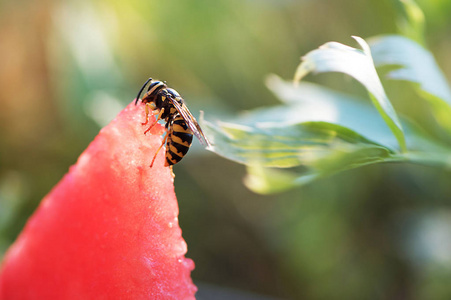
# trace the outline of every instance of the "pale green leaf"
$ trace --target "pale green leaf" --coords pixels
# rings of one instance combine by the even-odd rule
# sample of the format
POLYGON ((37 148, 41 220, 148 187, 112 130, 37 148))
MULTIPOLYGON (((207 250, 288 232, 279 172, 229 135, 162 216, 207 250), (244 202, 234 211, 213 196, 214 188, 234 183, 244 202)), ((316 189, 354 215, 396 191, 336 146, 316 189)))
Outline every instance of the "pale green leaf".
POLYGON ((376 66, 393 65, 397 65, 401 67, 393 71, 388 74, 389 78, 396 80, 403 80, 413 82, 417 86, 420 93, 430 104, 434 112, 437 122, 451 134, 451 91, 447 81, 438 66, 432 54, 424 48, 410 39, 396 35, 388 35, 373 38, 369 40, 374 59, 376 66))
POLYGON ((366 165, 382 162, 386 162, 403 161, 408 160, 403 156, 399 156, 389 152, 384 148, 375 146, 361 145, 356 145, 347 147, 340 147, 324 154, 325 155, 313 162, 303 171, 295 172, 290 170, 282 169, 264 168, 260 166, 247 166, 248 173, 244 181, 247 187, 256 193, 265 194, 269 194, 281 192, 299 186, 306 184, 314 180, 334 174, 343 171, 348 170, 366 165))
MULTIPOLYGON (((395 154, 396 140, 374 107, 366 103, 312 84, 302 83, 297 88, 273 75, 268 81, 268 86, 288 105, 257 109, 246 113, 228 122, 219 122, 215 124, 203 122, 206 133, 212 141, 216 153, 259 170, 263 167, 278 167, 286 168, 300 166, 307 168, 309 173, 309 180, 318 176, 325 176, 346 169, 383 161, 388 161, 401 158, 395 154)), ((260 182, 268 181, 251 175, 259 172, 251 172, 249 182, 260 182)), ((287 181, 287 185, 305 183, 306 179, 300 179, 297 173, 292 184, 287 181)))
POLYGON ((317 121, 333 123, 350 129, 370 140, 393 151, 397 149, 397 141, 387 125, 375 107, 365 100, 332 90, 316 84, 307 82, 301 82, 295 87, 291 82, 285 81, 274 75, 268 77, 266 82, 267 86, 282 102, 286 103, 289 107, 283 106, 270 109, 258 109, 244 115, 241 119, 243 123, 245 118, 249 122, 254 122, 258 120, 265 120, 269 118, 276 122, 288 123, 299 122, 313 122, 317 121))
POLYGON ((287 168, 301 165, 319 168, 327 168, 320 162, 342 151, 349 153, 359 151, 363 148, 376 149, 384 149, 380 156, 387 156, 390 150, 371 141, 345 127, 325 122, 308 122, 296 123, 291 125, 277 122, 260 122, 247 125, 236 123, 219 122, 214 125, 208 122, 204 122, 203 127, 214 145, 213 151, 222 156, 243 164, 257 166, 287 168))
POLYGON ((295 76, 295 81, 299 81, 310 72, 314 72, 318 73, 325 72, 341 72, 350 75, 362 84, 368 91, 373 103, 390 129, 393 133, 397 140, 401 151, 405 151, 406 147, 404 133, 400 122, 397 115, 384 90, 376 71, 368 44, 362 39, 358 37, 354 37, 363 50, 356 49, 336 42, 330 42, 325 44, 318 49, 310 52, 304 57, 302 62, 297 69, 295 76))
POLYGON ((213 151, 227 158, 248 166, 248 173, 244 183, 252 190, 262 194, 280 192, 338 172, 380 162, 409 161, 420 163, 448 165, 451 161, 448 157, 448 149, 438 145, 429 137, 409 122, 403 120, 409 152, 401 154, 396 152, 397 141, 376 109, 367 101, 336 92, 315 84, 302 82, 296 87, 276 76, 270 76, 267 81, 268 86, 286 105, 257 109, 226 122, 211 123, 201 120, 206 133, 214 145, 213 151), (295 169, 273 169, 299 167, 295 169))

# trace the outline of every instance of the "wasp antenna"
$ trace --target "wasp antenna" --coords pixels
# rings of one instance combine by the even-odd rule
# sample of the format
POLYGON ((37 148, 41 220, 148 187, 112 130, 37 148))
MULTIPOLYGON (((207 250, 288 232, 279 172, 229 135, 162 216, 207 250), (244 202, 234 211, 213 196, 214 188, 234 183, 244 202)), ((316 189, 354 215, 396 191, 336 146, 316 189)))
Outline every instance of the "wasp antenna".
POLYGON ((135 106, 138 102, 142 92, 146 86, 152 79, 153 78, 149 78, 143 85, 140 90, 137 96, 135 102, 135 106))

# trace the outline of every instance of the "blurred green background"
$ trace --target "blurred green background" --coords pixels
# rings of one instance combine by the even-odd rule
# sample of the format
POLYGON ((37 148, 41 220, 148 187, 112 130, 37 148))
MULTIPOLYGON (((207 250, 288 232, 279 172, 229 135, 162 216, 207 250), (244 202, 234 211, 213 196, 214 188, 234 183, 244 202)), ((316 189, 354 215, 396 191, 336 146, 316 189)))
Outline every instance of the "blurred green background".
MULTIPOLYGON (((355 46, 350 36, 355 35, 365 38, 382 33, 395 33, 402 13, 400 4, 395 0, 339 1, 252 0, 122 1, 93 0, 63 1, 44 0, 39 1, 0 1, 0 253, 4 252, 17 235, 42 198, 60 179, 102 127, 133 99, 144 81, 150 76, 166 81, 182 94, 194 114, 203 109, 207 120, 221 120, 245 110, 278 103, 264 84, 265 76, 274 73, 288 79, 292 77, 302 55, 328 41, 337 41, 355 46)), ((376 165, 342 173, 283 194, 263 196, 252 193, 243 186, 245 168, 204 150, 196 142, 188 156, 173 169, 177 175, 175 185, 180 207, 180 224, 189 248, 187 256, 197 263, 192 276, 196 283, 205 284, 225 290, 239 290, 258 295, 292 299, 451 299, 451 175, 444 170, 427 167, 397 164, 376 165)), ((451 77, 451 1, 418 1, 426 16, 426 41, 446 76, 451 77)), ((398 110, 410 115, 421 110, 421 103, 412 103, 412 92, 401 83, 385 83, 395 91, 388 95, 398 110)), ((368 97, 362 87, 343 75, 325 74, 306 78, 340 90, 368 97)))

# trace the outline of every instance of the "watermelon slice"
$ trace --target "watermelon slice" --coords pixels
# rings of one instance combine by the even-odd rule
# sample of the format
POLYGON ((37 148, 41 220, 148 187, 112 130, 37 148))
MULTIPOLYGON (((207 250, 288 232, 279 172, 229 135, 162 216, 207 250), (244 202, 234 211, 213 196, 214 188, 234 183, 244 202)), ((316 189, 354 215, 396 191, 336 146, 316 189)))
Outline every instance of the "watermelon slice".
POLYGON ((163 126, 157 125, 146 135, 142 134, 146 128, 141 125, 145 118, 143 105, 134 106, 133 102, 102 130, 64 177, 44 199, 16 241, 7 252, 0 268, 0 299, 193 299, 197 289, 192 282, 190 273, 194 268, 193 261, 184 257, 187 247, 178 224, 178 206, 174 190, 172 173, 168 167, 164 167, 164 150, 160 151, 152 168, 148 167, 162 140, 163 126))

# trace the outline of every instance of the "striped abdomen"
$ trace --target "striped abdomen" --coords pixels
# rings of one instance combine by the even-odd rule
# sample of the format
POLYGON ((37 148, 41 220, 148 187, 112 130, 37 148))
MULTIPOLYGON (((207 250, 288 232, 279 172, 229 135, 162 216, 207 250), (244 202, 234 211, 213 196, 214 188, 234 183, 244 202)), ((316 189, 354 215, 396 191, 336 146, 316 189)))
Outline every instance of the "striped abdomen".
POLYGON ((168 131, 168 136, 166 146, 166 159, 165 166, 173 165, 179 162, 185 155, 188 151, 191 145, 193 137, 193 133, 187 125, 185 121, 181 115, 174 116, 174 118, 170 127, 168 131))

